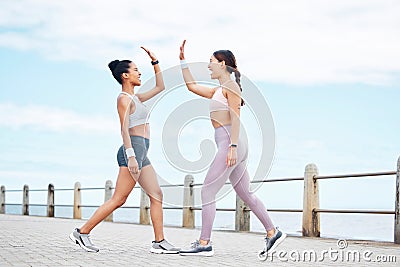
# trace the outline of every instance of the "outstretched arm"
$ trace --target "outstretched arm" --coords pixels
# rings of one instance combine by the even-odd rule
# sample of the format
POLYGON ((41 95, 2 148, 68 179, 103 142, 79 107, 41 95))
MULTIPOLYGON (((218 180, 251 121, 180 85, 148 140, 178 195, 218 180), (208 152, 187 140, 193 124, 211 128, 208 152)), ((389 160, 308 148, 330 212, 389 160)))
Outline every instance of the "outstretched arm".
MULTIPOLYGON (((142 103, 143 102, 148 100, 158 94, 165 89, 165 87, 161 70, 158 63, 153 65, 154 67, 155 76, 156 80, 156 84, 155 87, 148 91, 142 93, 136 94, 136 95, 142 103)), ((150 58, 153 63, 157 62, 157 57, 151 51, 146 48, 142 46, 141 47, 142 49, 146 51, 150 58)))
MULTIPOLYGON (((213 95, 215 91, 215 88, 212 88, 200 85, 196 83, 188 67, 185 62, 181 67, 182 67, 182 72, 184 80, 189 91, 190 91, 200 96, 207 98, 212 98, 213 95)), ((180 53, 179 57, 181 61, 181 64, 185 59, 184 52, 184 48, 186 41, 185 39, 180 47, 180 53)))

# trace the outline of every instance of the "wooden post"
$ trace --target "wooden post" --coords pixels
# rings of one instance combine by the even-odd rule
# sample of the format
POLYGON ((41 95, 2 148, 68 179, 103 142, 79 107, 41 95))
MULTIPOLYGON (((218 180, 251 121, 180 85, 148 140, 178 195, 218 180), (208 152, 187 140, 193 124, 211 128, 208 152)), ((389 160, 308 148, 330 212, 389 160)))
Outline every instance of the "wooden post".
POLYGON ((314 211, 319 208, 319 197, 318 180, 313 178, 318 175, 318 167, 314 164, 308 164, 305 169, 304 180, 304 185, 303 208, 303 213, 302 232, 303 236, 312 237, 320 237, 320 218, 319 214, 314 211))
POLYGON ((54 197, 55 199, 54 192, 54 186, 53 184, 49 184, 48 186, 48 190, 47 207, 47 216, 50 217, 54 217, 54 197))
POLYGON ((250 231, 250 212, 249 208, 237 194, 236 197, 236 203, 235 222, 235 230, 238 231, 250 231))
POLYGON ((141 189, 140 208, 140 219, 139 223, 142 224, 149 225, 150 223, 150 217, 149 213, 150 205, 150 201, 148 196, 146 192, 142 189, 141 189))
POLYGON ((23 193, 22 210, 22 215, 29 215, 29 187, 28 185, 24 185, 23 189, 23 193))
POLYGON ((189 175, 186 175, 185 178, 184 183, 183 204, 183 212, 182 227, 189 228, 194 228, 195 226, 195 221, 194 210, 190 209, 194 206, 194 193, 193 186, 194 180, 193 176, 189 175))
POLYGON ((394 237, 394 243, 396 244, 400 244, 400 158, 399 156, 397 163, 396 185, 396 189, 395 194, 396 192, 395 201, 395 214, 394 237))
POLYGON ((81 203, 81 184, 78 182, 76 182, 74 186, 74 202, 73 207, 74 205, 73 212, 73 218, 76 219, 80 219, 82 218, 81 203))
MULTIPOLYGON (((107 180, 105 186, 105 195, 104 202, 106 202, 111 199, 112 195, 112 182, 111 180, 107 180)), ((105 218, 105 221, 112 222, 113 220, 113 213, 110 214, 110 215, 105 218)))
POLYGON ((5 214, 5 186, 2 185, 0 189, 0 214, 5 214))

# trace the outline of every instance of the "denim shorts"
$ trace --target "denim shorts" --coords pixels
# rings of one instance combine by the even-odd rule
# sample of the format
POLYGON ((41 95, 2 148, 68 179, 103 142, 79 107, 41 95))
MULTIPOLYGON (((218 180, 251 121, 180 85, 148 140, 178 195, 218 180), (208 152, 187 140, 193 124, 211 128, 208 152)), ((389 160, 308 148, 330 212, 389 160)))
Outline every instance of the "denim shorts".
MULTIPOLYGON (((147 155, 149 148, 149 139, 139 136, 130 136, 132 147, 135 153, 137 162, 138 162, 139 170, 141 170, 143 166, 144 167, 151 164, 150 160, 148 159, 147 155)), ((128 160, 125 152, 125 148, 123 144, 119 149, 117 154, 117 158, 118 164, 121 167, 128 167, 128 160)))

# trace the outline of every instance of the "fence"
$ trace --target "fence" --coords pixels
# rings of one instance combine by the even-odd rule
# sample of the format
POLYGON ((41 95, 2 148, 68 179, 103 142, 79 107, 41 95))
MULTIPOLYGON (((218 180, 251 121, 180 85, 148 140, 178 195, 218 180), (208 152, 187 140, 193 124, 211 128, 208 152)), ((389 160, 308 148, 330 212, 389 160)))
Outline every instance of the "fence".
MULTIPOLYGON (((400 156, 397 162, 397 170, 385 172, 365 173, 338 175, 320 176, 316 165, 312 164, 306 165, 303 177, 274 179, 255 181, 251 183, 266 183, 279 182, 304 181, 303 209, 269 209, 269 211, 278 212, 303 212, 302 229, 302 235, 310 237, 320 237, 320 213, 350 213, 373 214, 394 214, 394 243, 400 244, 400 201, 399 197, 400 185, 400 156), (319 180, 332 179, 361 178, 375 176, 390 176, 396 174, 395 211, 361 210, 332 210, 319 208, 319 180)), ((113 189, 112 182, 108 180, 105 185, 105 188, 82 188, 79 182, 76 182, 73 189, 55 189, 51 183, 47 189, 41 189, 29 190, 28 185, 24 185, 23 190, 8 190, 2 185, 0 191, 0 214, 5 214, 5 205, 22 205, 14 203, 6 203, 6 192, 23 192, 22 211, 22 215, 29 215, 29 206, 47 206, 47 217, 54 217, 54 210, 58 207, 73 207, 73 218, 78 219, 82 219, 82 208, 96 208, 99 206, 87 205, 82 205, 81 200, 81 192, 87 190, 105 190, 105 201, 111 198, 113 189), (54 191, 74 191, 74 201, 73 205, 58 205, 54 203, 54 191), (33 191, 43 191, 48 193, 47 205, 41 204, 29 204, 29 192, 33 191)), ((194 207, 194 188, 203 184, 195 184, 192 175, 187 175, 184 180, 184 184, 172 185, 161 185, 161 187, 183 187, 183 203, 182 207, 164 207, 164 209, 172 209, 183 210, 182 227, 190 228, 194 228, 195 224, 195 220, 194 211, 202 209, 194 207)), ((250 210, 240 198, 236 197, 236 209, 217 209, 217 211, 235 211, 235 231, 250 231, 250 210)), ((125 208, 140 209, 139 224, 150 224, 149 206, 149 199, 145 192, 141 190, 140 206, 125 206, 125 208)), ((113 221, 113 214, 111 214, 104 220, 109 221, 113 221)))

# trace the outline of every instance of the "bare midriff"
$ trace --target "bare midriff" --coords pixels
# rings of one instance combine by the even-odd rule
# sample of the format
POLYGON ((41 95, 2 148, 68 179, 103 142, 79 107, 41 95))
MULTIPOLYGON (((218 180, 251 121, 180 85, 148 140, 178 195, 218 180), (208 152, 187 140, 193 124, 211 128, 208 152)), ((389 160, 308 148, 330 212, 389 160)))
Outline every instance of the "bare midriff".
POLYGON ((214 128, 217 128, 221 126, 230 125, 231 123, 231 118, 230 111, 228 110, 218 110, 220 111, 216 111, 210 112, 210 117, 212 124, 214 128))
POLYGON ((129 135, 132 136, 140 136, 149 139, 150 137, 150 127, 148 123, 144 124, 143 124, 135 126, 129 129, 129 135))

